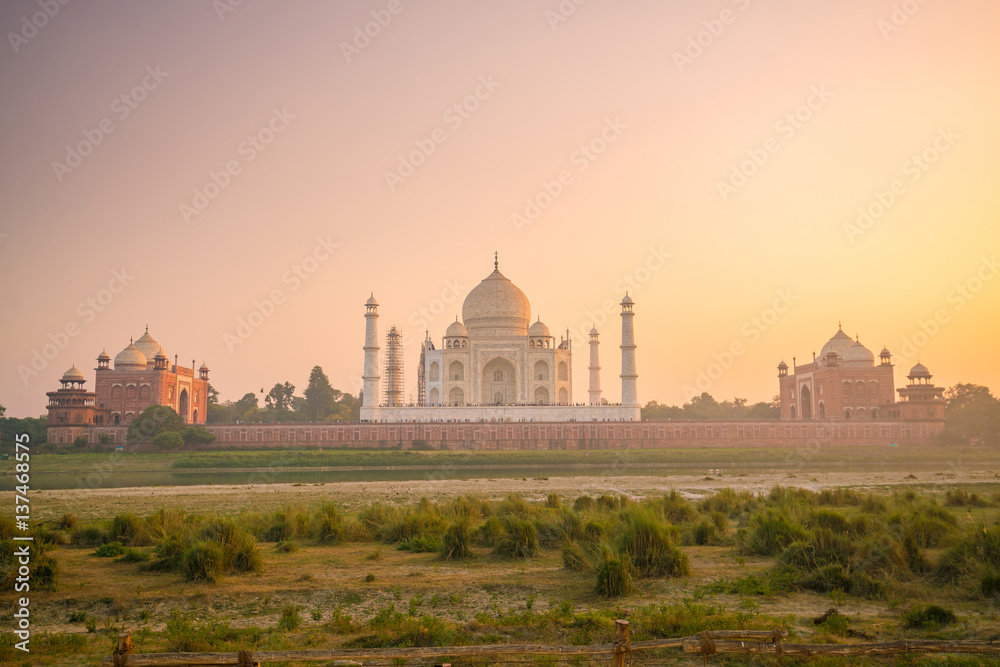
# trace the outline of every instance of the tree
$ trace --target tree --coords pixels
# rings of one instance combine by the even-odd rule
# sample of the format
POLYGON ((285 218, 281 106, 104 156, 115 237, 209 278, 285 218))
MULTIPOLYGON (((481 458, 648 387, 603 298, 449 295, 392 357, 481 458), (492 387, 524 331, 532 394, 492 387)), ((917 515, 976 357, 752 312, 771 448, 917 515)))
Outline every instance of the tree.
POLYGON ((207 392, 207 403, 210 405, 219 403, 219 392, 209 382, 207 392))
POLYGON ((180 449, 184 444, 184 440, 180 433, 175 431, 166 431, 158 434, 152 438, 152 444, 160 449, 169 450, 180 449))
POLYGON ((944 398, 946 403, 945 412, 946 424, 942 436, 947 442, 966 442, 971 439, 978 439, 988 444, 1000 443, 1000 401, 984 386, 960 383, 945 391, 944 398))
POLYGON ((181 432, 181 436, 183 440, 184 444, 209 444, 216 440, 216 436, 205 429, 197 426, 186 426, 181 432))
POLYGON ((336 411, 337 394, 341 394, 333 389, 326 375, 321 367, 317 365, 311 370, 308 385, 305 391, 305 411, 308 419, 317 421, 329 418, 336 411))
POLYGON ((129 426, 126 437, 127 442, 131 443, 146 442, 151 442, 155 436, 165 432, 180 432, 185 426, 180 416, 170 406, 152 405, 144 410, 129 426))
POLYGON ((265 399, 265 405, 270 408, 280 411, 290 411, 295 387, 288 382, 282 384, 277 382, 267 395, 265 399))
POLYGON ((247 411, 260 407, 256 393, 250 392, 245 394, 242 398, 233 404, 234 410, 234 417, 241 420, 247 411))

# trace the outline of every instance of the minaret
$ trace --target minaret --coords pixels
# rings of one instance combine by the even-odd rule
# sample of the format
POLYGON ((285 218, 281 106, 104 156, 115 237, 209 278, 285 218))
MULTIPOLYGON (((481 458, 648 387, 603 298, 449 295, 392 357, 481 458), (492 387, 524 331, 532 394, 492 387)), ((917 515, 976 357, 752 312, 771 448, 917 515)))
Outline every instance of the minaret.
POLYGON ((379 394, 379 383, 380 379, 378 362, 379 350, 377 332, 378 304, 373 295, 366 301, 366 333, 364 349, 365 353, 365 358, 363 378, 363 392, 362 419, 372 419, 374 415, 374 410, 378 404, 379 394))
POLYGON ((589 387, 589 403, 593 406, 599 406, 601 402, 600 371, 599 356, 598 348, 599 344, 599 334, 595 327, 590 330, 590 363, 589 370, 590 374, 589 387))
POLYGON ((639 407, 637 392, 637 379, 633 317, 633 300, 626 294, 621 303, 622 331, 621 347, 622 353, 622 367, 620 376, 622 381, 622 395, 621 402, 624 407, 639 407))

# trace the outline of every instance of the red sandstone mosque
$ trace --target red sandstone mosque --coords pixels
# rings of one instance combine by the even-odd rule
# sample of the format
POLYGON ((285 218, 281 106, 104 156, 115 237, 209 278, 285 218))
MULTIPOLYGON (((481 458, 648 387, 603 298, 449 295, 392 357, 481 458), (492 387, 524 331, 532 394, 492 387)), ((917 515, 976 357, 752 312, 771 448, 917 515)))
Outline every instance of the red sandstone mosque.
POLYGON ((944 420, 943 388, 930 384, 932 376, 926 367, 919 363, 912 368, 908 376, 909 384, 900 390, 895 389, 890 351, 883 347, 876 366, 874 353, 862 344, 857 337, 853 340, 840 329, 823 347, 818 357, 814 353, 812 362, 798 366, 793 357, 792 374, 784 360, 778 366, 781 420, 861 420, 876 421, 899 420, 944 420), (900 402, 895 399, 896 390, 900 395, 900 402))
POLYGON ((177 354, 173 363, 169 363, 166 350, 149 334, 147 326, 145 333, 117 354, 112 368, 110 356, 103 350, 97 359, 95 391, 91 392, 83 388, 87 378, 74 366, 60 378, 61 389, 48 393, 48 438, 50 442, 69 443, 79 436, 89 437, 93 426, 127 425, 146 408, 152 405, 171 406, 187 424, 205 423, 207 413, 208 383, 209 368, 203 363, 196 371, 193 360, 190 368, 179 366, 177 354))

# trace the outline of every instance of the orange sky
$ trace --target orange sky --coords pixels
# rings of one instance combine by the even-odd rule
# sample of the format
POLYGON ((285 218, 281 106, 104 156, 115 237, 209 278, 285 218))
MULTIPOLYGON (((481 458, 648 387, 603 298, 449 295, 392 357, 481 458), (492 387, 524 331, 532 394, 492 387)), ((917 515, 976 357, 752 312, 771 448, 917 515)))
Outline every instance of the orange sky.
MULTIPOLYGON (((640 400, 677 403, 718 358, 728 366, 702 384, 716 396, 767 400, 777 391, 777 361, 808 360, 836 330, 838 321, 877 353, 884 344, 897 356, 896 386, 918 357, 943 385, 970 381, 1000 389, 1000 357, 993 352, 1000 318, 998 166, 1000 89, 1000 5, 990 0, 935 2, 865 0, 586 1, 565 17, 557 0, 319 2, 258 0, 174 3, 121 1, 66 4, 49 18, 35 1, 6 2, 1 6, 3 102, 0 255, 3 343, 0 349, 0 401, 12 416, 38 415, 61 374, 75 362, 93 383, 94 359, 103 347, 113 356, 147 325, 170 354, 207 363, 224 400, 287 380, 304 390, 310 367, 321 364, 335 386, 353 392, 362 368, 363 303, 372 290, 381 303, 382 334, 395 322, 408 334, 406 380, 413 392, 418 348, 425 326, 438 341, 469 290, 492 270, 493 253, 553 332, 586 329, 606 299, 619 300, 626 276, 634 283, 640 400), (282 302, 238 345, 226 336, 277 290, 282 302), (876 215, 858 222, 860 207, 876 215)), ((619 398, 619 320, 614 314, 601 330, 604 395, 619 398)), ((586 400, 587 354, 580 345, 574 361, 575 399, 586 400)))

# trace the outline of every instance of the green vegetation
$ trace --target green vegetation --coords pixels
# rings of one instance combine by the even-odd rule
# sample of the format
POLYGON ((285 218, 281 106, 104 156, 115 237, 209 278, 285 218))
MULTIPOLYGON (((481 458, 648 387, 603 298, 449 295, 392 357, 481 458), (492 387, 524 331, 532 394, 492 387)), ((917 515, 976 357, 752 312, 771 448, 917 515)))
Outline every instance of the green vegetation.
POLYGON ((132 443, 153 442, 156 437, 162 434, 170 432, 179 434, 184 428, 183 419, 169 406, 152 405, 143 410, 129 425, 126 436, 127 442, 132 443))
POLYGON ((755 419, 780 419, 780 405, 778 396, 773 397, 770 402, 759 402, 749 406, 746 398, 736 398, 719 402, 706 391, 694 397, 689 402, 680 407, 661 404, 652 400, 642 408, 641 415, 644 420, 660 421, 667 420, 732 420, 755 419))
POLYGON ((289 382, 276 383, 264 397, 265 407, 261 409, 256 393, 249 392, 237 401, 218 402, 218 394, 210 392, 207 419, 208 423, 220 423, 240 421, 248 422, 335 421, 357 421, 360 417, 361 398, 333 388, 322 368, 316 365, 311 371, 304 396, 295 396, 295 386, 289 382))

